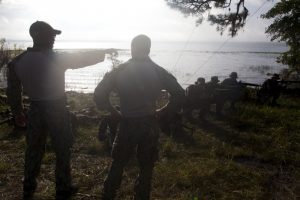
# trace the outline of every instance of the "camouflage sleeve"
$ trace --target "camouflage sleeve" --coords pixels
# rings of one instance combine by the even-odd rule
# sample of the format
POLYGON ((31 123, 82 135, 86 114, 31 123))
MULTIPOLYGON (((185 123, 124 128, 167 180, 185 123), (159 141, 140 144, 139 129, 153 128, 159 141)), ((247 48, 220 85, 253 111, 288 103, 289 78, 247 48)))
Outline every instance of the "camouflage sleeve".
POLYGON ((100 62, 104 61, 105 57, 105 52, 102 50, 91 50, 89 51, 83 52, 65 53, 67 52, 59 53, 55 52, 55 59, 59 66, 63 66, 61 67, 66 70, 69 69, 75 69, 82 68, 88 66, 94 65, 100 62))
POLYGON ((166 109, 169 110, 175 110, 181 109, 185 102, 185 91, 177 81, 175 77, 171 74, 162 68, 159 69, 160 73, 160 77, 163 87, 170 95, 169 102, 167 105, 166 109))
POLYGON ((228 85, 228 79, 224 79, 220 84, 222 86, 228 85))
POLYGON ((115 86, 114 82, 115 76, 115 70, 104 75, 103 79, 102 80, 97 86, 94 92, 94 101, 99 109, 104 110, 110 110, 111 106, 112 107, 109 100, 109 96, 110 94, 113 90, 115 86))
POLYGON ((22 90, 23 92, 21 83, 16 74, 14 70, 14 66, 13 62, 12 62, 8 64, 7 73, 7 89, 6 94, 7 92, 8 103, 11 109, 13 115, 23 112, 22 92, 22 90))

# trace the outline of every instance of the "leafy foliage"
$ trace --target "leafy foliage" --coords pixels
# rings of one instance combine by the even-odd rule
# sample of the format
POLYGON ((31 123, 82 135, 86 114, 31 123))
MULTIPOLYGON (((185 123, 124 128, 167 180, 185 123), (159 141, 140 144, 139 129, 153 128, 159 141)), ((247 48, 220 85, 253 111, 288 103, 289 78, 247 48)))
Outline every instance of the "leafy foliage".
POLYGON ((273 23, 265 30, 267 34, 271 35, 271 41, 277 40, 278 41, 286 42, 290 49, 282 55, 283 56, 278 57, 278 62, 288 65, 292 71, 296 71, 300 74, 300 4, 299 0, 282 0, 279 2, 265 14, 261 16, 266 19, 274 19, 273 23))
POLYGON ((6 40, 4 39, 0 39, 0 70, 9 62, 10 58, 10 54, 8 49, 6 45, 6 40))
POLYGON ((187 16, 191 15, 199 18, 196 22, 196 26, 202 23, 204 19, 204 14, 214 8, 221 9, 225 9, 229 11, 227 13, 217 14, 208 14, 208 21, 213 25, 217 25, 217 30, 222 34, 228 29, 229 33, 232 37, 236 35, 238 30, 244 27, 248 13, 248 9, 245 7, 244 2, 246 0, 166 0, 168 5, 172 8, 178 10, 187 16), (233 4, 235 1, 235 5, 233 4))

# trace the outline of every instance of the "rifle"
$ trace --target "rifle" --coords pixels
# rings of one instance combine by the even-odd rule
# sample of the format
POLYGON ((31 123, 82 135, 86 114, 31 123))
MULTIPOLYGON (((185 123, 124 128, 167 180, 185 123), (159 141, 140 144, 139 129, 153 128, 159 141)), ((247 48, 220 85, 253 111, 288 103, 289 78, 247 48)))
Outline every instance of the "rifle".
POLYGON ((1 119, 0 124, 1 125, 6 123, 11 124, 15 123, 14 122, 14 119, 9 109, 8 109, 5 111, 0 112, 0 116, 5 118, 3 119, 1 119))
POLYGON ((238 83, 244 86, 258 87, 260 87, 262 86, 258 84, 243 82, 238 83))
POLYGON ((299 97, 300 93, 300 81, 283 80, 279 81, 278 82, 279 86, 281 87, 282 93, 289 95, 298 95, 299 97))
POLYGON ((278 83, 283 84, 294 84, 292 83, 300 84, 300 81, 284 80, 280 80, 279 82, 278 80, 278 83))
MULTIPOLYGON (((27 127, 25 125, 25 127, 18 125, 15 121, 15 119, 11 111, 12 110, 6 109, 5 111, 1 111, 0 114, 0 125, 7 123, 10 125, 14 125, 16 127, 14 128, 22 129, 27 127)), ((29 108, 29 107, 26 103, 24 106, 24 112, 26 116, 27 111, 29 108)))
POLYGON ((14 118, 13 117, 9 117, 5 119, 1 121, 0 120, 0 125, 5 124, 5 123, 12 124, 14 122, 14 118))

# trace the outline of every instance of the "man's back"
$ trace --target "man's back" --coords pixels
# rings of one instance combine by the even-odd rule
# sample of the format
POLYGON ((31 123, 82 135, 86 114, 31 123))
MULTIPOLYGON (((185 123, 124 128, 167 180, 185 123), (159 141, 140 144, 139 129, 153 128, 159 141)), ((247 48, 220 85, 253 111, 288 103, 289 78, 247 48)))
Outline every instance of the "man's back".
MULTIPOLYGON (((172 90, 176 91, 178 87, 180 87, 175 78, 165 70, 153 62, 150 58, 147 58, 142 60, 136 59, 131 59, 114 70, 105 77, 104 76, 104 81, 100 84, 102 88, 113 87, 112 89, 116 91, 120 98, 121 112, 124 117, 139 117, 143 116, 154 115, 156 110, 156 101, 161 93, 161 90, 165 89, 172 93, 172 90)), ((101 96, 101 90, 98 86, 95 91, 96 96, 101 96)))
POLYGON ((112 116, 120 120, 120 127, 114 142, 112 153, 113 160, 110 169, 109 173, 105 180, 102 195, 102 199, 114 199, 117 190, 120 186, 123 170, 131 155, 135 150, 140 168, 140 173, 136 180, 134 199, 150 199, 151 181, 153 172, 154 164, 158 156, 158 140, 159 134, 156 114, 160 115, 181 108, 184 98, 184 91, 173 76, 165 70, 154 63, 149 57, 151 42, 150 38, 145 35, 139 35, 134 38, 131 43, 131 49, 132 59, 121 65, 104 76, 102 80, 95 89, 94 100, 99 108, 111 112, 112 116), (157 112, 156 109, 156 101, 160 95, 162 90, 166 90, 170 95, 169 103, 157 112), (120 113, 110 104, 109 96, 112 91, 118 92, 120 99, 120 113))
POLYGON ((126 113, 128 112, 133 115, 146 113, 153 114, 155 111, 155 104, 158 97, 162 88, 162 84, 161 84, 157 70, 158 66, 149 59, 145 60, 136 60, 132 59, 120 67, 119 72, 116 77, 116 89, 120 96, 121 106, 121 112, 126 113))
POLYGON ((232 78, 226 78, 225 81, 224 79, 222 83, 221 83, 223 86, 234 87, 238 85, 238 83, 236 79, 232 78))
POLYGON ((217 91, 215 90, 220 88, 220 84, 219 84, 215 82, 209 81, 211 82, 206 83, 206 90, 209 96, 213 96, 216 92, 217 91))

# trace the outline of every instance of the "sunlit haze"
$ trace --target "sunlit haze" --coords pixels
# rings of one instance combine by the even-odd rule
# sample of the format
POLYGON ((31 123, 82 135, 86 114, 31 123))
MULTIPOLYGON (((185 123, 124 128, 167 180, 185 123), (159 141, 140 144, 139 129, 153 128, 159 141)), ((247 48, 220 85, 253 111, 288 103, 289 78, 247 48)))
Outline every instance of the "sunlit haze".
MULTIPOLYGON (((0 28, 1 32, 0 36, 10 40, 29 40, 31 39, 28 33, 29 26, 36 20, 41 20, 50 23, 54 28, 62 30, 62 34, 57 37, 57 40, 62 41, 129 41, 136 35, 142 33, 149 35, 153 40, 160 41, 184 41, 188 40, 195 41, 225 41, 228 37, 226 32, 222 37, 216 30, 214 26, 210 26, 208 22, 204 22, 203 24, 196 28, 195 23, 196 18, 190 17, 185 17, 179 12, 168 7, 164 0, 117 0, 113 1, 105 0, 87 0, 83 1, 65 0, 2 0, 0 7, 0 28)), ((248 0, 246 5, 249 9, 250 15, 247 25, 238 35, 234 40, 239 41, 269 41, 264 31, 269 22, 260 18, 260 15, 270 9, 274 3, 270 1, 263 6, 264 0, 248 0), (252 14, 258 10, 257 14, 252 14)))

